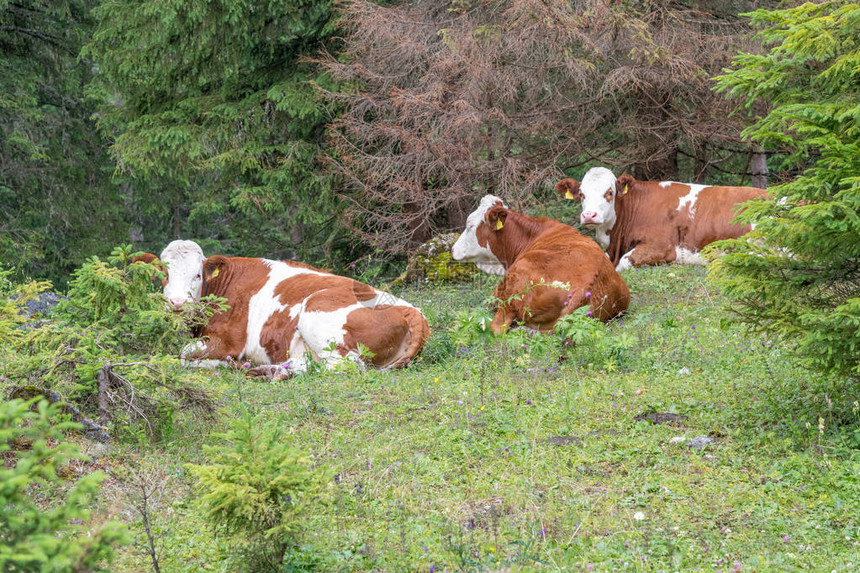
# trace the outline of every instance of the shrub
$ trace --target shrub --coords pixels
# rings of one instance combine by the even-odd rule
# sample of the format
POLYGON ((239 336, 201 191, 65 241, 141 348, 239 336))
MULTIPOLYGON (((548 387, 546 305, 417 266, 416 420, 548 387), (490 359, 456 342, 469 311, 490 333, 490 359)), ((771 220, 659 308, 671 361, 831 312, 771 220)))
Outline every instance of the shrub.
POLYGON ((234 536, 239 548, 235 557, 252 560, 252 565, 244 564, 249 570, 275 570, 281 565, 287 552, 296 541, 308 506, 314 502, 324 480, 322 473, 311 467, 308 457, 298 451, 285 434, 283 425, 278 420, 265 421, 261 415, 253 416, 247 411, 233 422, 229 431, 218 435, 220 443, 205 448, 213 462, 209 465, 188 465, 189 470, 198 477, 199 504, 214 527, 234 536))
POLYGON ((30 408, 32 402, 13 400, 0 403, 0 451, 7 460, 13 460, 11 467, 0 467, 0 571, 110 571, 108 566, 114 555, 115 547, 128 542, 127 533, 119 523, 108 523, 96 531, 84 531, 84 523, 89 517, 87 507, 97 492, 99 483, 106 478, 101 472, 94 472, 79 479, 66 490, 57 471, 71 460, 83 458, 76 446, 63 441, 63 431, 77 425, 68 422, 52 424, 60 409, 60 405, 50 405, 44 399, 38 402, 34 412, 30 408), (47 507, 36 503, 30 493, 38 489, 51 487, 55 490, 47 507), (10 453, 10 443, 22 446, 18 452, 10 453))

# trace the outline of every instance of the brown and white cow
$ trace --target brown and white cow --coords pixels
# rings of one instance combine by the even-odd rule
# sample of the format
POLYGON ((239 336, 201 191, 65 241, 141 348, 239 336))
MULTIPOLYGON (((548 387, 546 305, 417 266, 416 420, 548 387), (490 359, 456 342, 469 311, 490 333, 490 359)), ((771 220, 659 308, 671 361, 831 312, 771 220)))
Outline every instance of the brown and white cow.
POLYGON ((586 173, 581 183, 569 177, 556 183, 556 188, 565 198, 582 201, 581 224, 596 230, 596 238, 619 271, 633 266, 661 264, 675 262, 683 264, 705 264, 698 252, 713 241, 738 237, 748 232, 751 227, 734 223, 733 219, 742 203, 768 194, 765 190, 751 187, 714 186, 672 182, 641 182, 626 174, 616 178, 610 170, 602 167, 594 167, 586 173))
POLYGON ((568 225, 544 218, 534 218, 509 210, 498 197, 487 195, 482 199, 478 208, 468 216, 466 228, 452 248, 453 258, 461 261, 488 264, 501 264, 507 272, 493 293, 500 303, 490 327, 497 333, 517 323, 542 331, 550 331, 559 318, 582 306, 588 305, 593 316, 605 322, 627 310, 631 298, 627 286, 598 245, 568 225))
POLYGON ((261 365, 279 365, 264 372, 271 374, 305 371, 310 357, 332 366, 345 359, 359 359, 361 345, 373 354, 366 359, 374 366, 382 369, 404 367, 419 353, 429 336, 428 322, 419 310, 399 298, 347 277, 337 276, 298 262, 236 257, 215 256, 205 257, 201 248, 193 241, 176 240, 170 243, 161 254, 160 260, 166 267, 163 292, 171 307, 179 309, 188 301, 198 301, 207 294, 225 298, 230 308, 213 316, 201 333, 202 341, 183 350, 183 358, 199 366, 215 366, 231 358, 261 365))

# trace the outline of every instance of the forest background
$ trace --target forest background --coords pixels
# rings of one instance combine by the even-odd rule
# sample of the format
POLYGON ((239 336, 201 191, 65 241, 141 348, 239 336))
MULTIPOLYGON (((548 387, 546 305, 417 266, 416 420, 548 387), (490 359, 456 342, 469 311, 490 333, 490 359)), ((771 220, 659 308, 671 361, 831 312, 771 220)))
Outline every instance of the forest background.
MULTIPOLYGON (((579 176, 596 163, 646 178, 765 186, 768 165, 758 145, 740 137, 750 114, 734 112, 739 103, 713 91, 713 80, 740 50, 758 50, 743 12, 769 4, 751 1, 541 2, 529 0, 382 3, 318 0, 254 2, 250 0, 134 2, 0 0, 0 259, 24 276, 49 279, 61 287, 87 258, 126 243, 156 253, 173 238, 195 238, 207 253, 298 259, 337 269, 369 260, 397 260, 437 232, 460 230, 478 197, 493 192, 521 208, 556 200, 550 189, 564 175, 579 176)), ((797 174, 798 164, 783 164, 777 148, 770 153, 771 182, 797 174)))

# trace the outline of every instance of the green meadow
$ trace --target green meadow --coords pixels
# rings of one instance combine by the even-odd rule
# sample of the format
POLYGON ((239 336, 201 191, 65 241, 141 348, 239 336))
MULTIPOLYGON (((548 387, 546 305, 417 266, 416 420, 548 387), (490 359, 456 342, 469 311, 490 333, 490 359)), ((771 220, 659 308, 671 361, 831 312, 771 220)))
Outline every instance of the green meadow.
POLYGON ((860 564, 860 422, 857 387, 811 373, 797 364, 791 348, 776 340, 749 333, 730 320, 721 294, 709 285, 704 267, 669 267, 632 269, 623 274, 633 294, 629 312, 606 326, 578 314, 564 326, 564 334, 540 335, 517 329, 497 338, 481 329, 496 278, 483 276, 468 284, 411 286, 395 292, 423 309, 434 331, 418 362, 403 370, 381 372, 349 367, 334 371, 317 371, 275 383, 246 378, 240 368, 197 372, 200 382, 216 392, 220 409, 213 423, 179 418, 169 437, 153 446, 115 446, 98 463, 110 477, 103 484, 93 518, 125 521, 136 539, 114 564, 117 571, 139 571, 151 568, 150 547, 128 474, 157 485, 150 497, 150 532, 162 571, 236 571, 237 537, 219 534, 199 509, 195 474, 187 464, 204 464, 229 442, 215 435, 244 414, 281 430, 278 440, 298 447, 319 477, 321 487, 302 503, 283 571, 854 571, 860 564))

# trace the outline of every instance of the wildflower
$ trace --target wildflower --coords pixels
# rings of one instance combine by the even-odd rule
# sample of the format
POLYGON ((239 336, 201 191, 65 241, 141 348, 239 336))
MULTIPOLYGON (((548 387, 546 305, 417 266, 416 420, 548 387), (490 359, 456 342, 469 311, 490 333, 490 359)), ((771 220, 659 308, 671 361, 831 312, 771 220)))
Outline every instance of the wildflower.
POLYGON ((633 517, 635 520, 640 521, 645 519, 645 517, 644 513, 640 511, 641 512, 636 512, 633 517))
POLYGON ((593 312, 589 310, 589 311, 586 312, 586 316, 592 316, 593 312))
POLYGON ((566 306, 570 305, 569 304, 569 302, 568 301, 564 301, 563 305, 566 306))
POLYGON ((585 294, 585 298, 590 298, 592 295, 593 294, 589 291, 588 290, 585 294))
POLYGON ((246 361, 243 365, 244 368, 249 369, 251 367, 251 363, 248 361, 246 361))
POLYGON ((588 563, 586 567, 587 571, 591 571, 594 569, 594 565, 592 563, 588 563))

